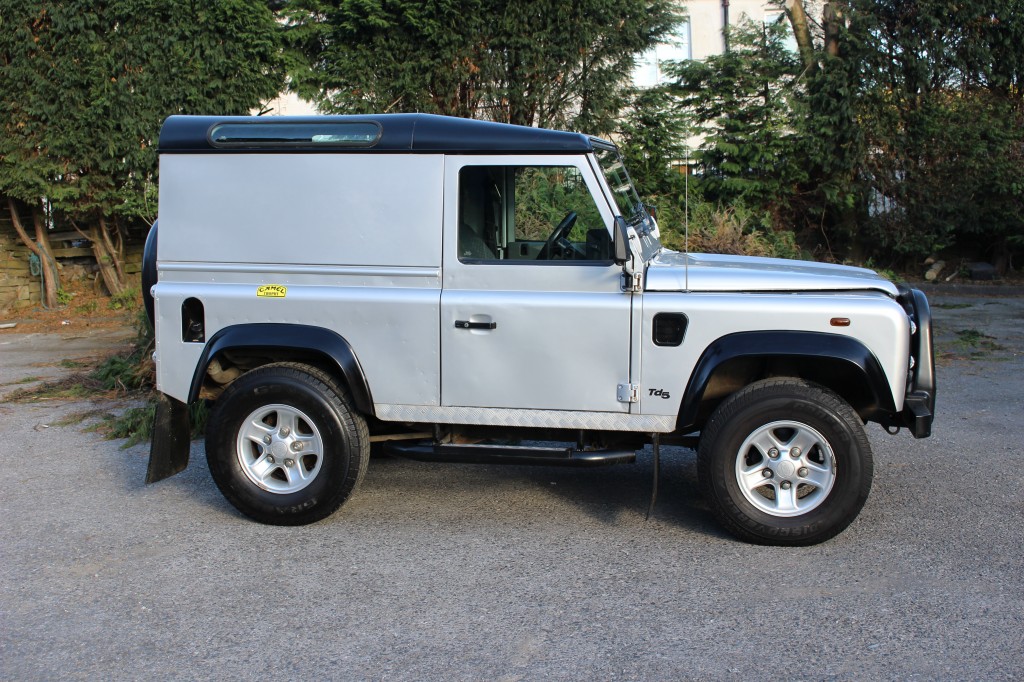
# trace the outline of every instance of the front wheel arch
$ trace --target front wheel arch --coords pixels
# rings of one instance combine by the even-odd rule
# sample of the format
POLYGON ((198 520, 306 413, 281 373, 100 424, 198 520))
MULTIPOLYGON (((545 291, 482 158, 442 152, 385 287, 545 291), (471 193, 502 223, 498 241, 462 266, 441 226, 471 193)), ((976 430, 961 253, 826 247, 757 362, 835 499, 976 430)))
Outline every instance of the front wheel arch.
POLYGON ((888 379, 877 357, 860 341, 843 335, 815 332, 775 331, 732 333, 717 339, 705 349, 695 366, 682 399, 677 420, 677 432, 691 432, 700 427, 718 404, 735 392, 757 381, 773 377, 790 377, 812 382, 828 388, 852 405, 863 420, 874 419, 881 415, 895 413, 895 405, 888 379))

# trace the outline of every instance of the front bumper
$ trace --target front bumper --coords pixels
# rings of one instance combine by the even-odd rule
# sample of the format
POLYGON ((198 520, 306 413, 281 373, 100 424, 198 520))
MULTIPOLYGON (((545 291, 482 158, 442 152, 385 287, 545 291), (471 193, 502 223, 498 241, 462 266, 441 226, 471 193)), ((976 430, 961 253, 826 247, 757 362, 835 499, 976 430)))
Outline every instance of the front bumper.
POLYGON ((901 285, 899 300, 917 327, 911 338, 911 356, 915 362, 909 373, 903 411, 899 414, 901 425, 907 428, 915 438, 930 437, 935 405, 936 385, 931 311, 924 292, 901 285))

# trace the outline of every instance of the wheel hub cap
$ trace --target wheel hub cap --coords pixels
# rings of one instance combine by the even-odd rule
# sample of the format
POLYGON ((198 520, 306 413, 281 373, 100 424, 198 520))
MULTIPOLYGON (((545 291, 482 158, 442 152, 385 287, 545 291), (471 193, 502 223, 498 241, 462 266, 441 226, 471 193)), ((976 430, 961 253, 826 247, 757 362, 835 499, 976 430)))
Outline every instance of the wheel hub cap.
POLYGON ((786 420, 773 422, 758 428, 747 437, 737 452, 735 470, 737 483, 745 499, 762 512, 779 517, 790 517, 802 515, 816 508, 824 502, 835 483, 836 469, 834 453, 826 439, 815 429, 804 423, 786 420))
POLYGON ((236 443, 236 455, 242 471, 249 480, 262 489, 272 493, 285 494, 294 493, 308 486, 316 477, 322 465, 323 441, 315 424, 306 414, 294 407, 286 405, 275 404, 260 407, 245 418, 240 426, 236 443))

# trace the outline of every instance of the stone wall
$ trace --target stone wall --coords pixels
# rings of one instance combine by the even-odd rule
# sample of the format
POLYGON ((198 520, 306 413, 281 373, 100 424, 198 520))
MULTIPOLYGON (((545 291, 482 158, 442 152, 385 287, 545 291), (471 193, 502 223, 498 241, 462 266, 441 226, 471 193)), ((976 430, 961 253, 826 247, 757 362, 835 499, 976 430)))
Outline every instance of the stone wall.
MULTIPOLYGON (((29 259, 31 252, 20 239, 11 222, 6 200, 1 200, 0 205, 0 315, 7 315, 20 309, 40 305, 40 278, 30 274, 29 259)), ((72 231, 68 232, 53 231, 50 236, 54 257, 61 266, 61 281, 63 285, 75 280, 97 281, 98 269, 90 247, 82 244, 80 235, 72 231)), ((125 270, 132 286, 140 286, 138 279, 141 269, 144 235, 132 235, 127 244, 125 270)))
POLYGON ((30 251, 20 240, 11 223, 5 200, 0 207, 0 313, 15 309, 40 304, 40 283, 38 277, 30 276, 29 261, 30 251))

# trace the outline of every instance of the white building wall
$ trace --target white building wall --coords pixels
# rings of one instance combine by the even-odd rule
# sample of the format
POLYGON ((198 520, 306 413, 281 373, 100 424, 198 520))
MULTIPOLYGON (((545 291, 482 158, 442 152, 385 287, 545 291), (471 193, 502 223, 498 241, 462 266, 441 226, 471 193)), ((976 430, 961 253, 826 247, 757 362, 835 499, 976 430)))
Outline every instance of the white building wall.
MULTIPOLYGON (((665 62, 690 59, 703 60, 725 52, 724 29, 726 18, 723 0, 677 0, 679 6, 685 11, 686 19, 671 40, 647 52, 639 59, 633 74, 633 84, 639 87, 650 87, 668 82, 669 78, 664 67, 665 62)), ((727 0, 729 25, 734 26, 749 21, 769 23, 783 21, 789 31, 788 47, 795 53, 798 49, 784 11, 776 4, 759 0, 727 0)), ((822 17, 822 0, 811 0, 804 5, 811 19, 822 17)), ((697 150, 703 142, 703 136, 698 135, 687 138, 686 145, 691 150, 697 150)))
MULTIPOLYGON (((670 41, 658 46, 641 57, 633 75, 634 84, 641 87, 648 87, 668 81, 663 66, 663 62, 690 59, 703 60, 714 55, 722 54, 725 49, 723 30, 725 23, 725 10, 722 0, 678 0, 679 6, 685 11, 687 19, 670 41)), ((770 23, 780 21, 789 22, 783 10, 775 4, 761 0, 728 0, 728 23, 734 26, 747 20, 770 23)), ((811 17, 821 17, 821 0, 813 0, 804 4, 811 17)), ((790 37, 790 48, 796 52, 795 38, 790 37)))
MULTIPOLYGON (((295 94, 291 92, 283 92, 273 99, 266 103, 265 108, 270 111, 265 115, 298 116, 304 116, 315 115, 318 113, 313 103, 301 99, 295 94)), ((258 114, 258 111, 254 111, 253 114, 258 114)))

